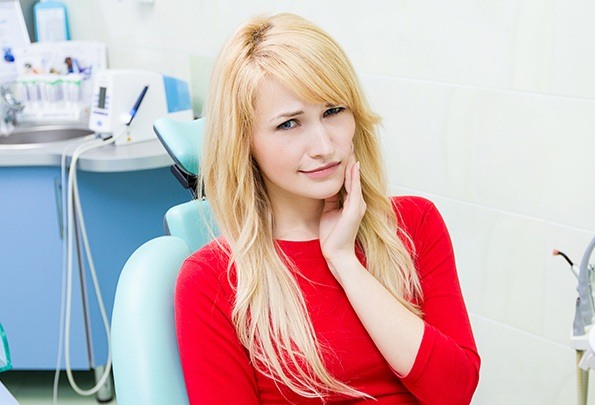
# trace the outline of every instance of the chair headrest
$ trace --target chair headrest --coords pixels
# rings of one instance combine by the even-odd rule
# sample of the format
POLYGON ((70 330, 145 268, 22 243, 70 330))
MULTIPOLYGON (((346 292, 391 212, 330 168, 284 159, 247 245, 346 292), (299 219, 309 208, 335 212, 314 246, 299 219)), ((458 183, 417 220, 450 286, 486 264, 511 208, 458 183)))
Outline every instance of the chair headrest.
POLYGON ((202 118, 190 121, 182 121, 174 119, 170 117, 163 117, 156 120, 153 125, 154 130, 157 136, 177 166, 184 171, 193 176, 198 176, 199 157, 202 152, 202 148, 204 133, 204 119, 202 118))

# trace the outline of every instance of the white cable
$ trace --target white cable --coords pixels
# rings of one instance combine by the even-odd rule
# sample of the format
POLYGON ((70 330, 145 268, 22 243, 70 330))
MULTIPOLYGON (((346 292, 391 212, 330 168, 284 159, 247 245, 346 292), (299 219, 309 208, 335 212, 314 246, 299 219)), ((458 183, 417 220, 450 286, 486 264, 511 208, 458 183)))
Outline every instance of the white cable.
MULTIPOLYGON (((105 309, 97 278, 94 262, 92 258, 90 247, 88 240, 84 218, 78 190, 78 186, 76 178, 76 169, 72 170, 73 176, 72 186, 74 191, 73 195, 74 199, 75 207, 85 250, 89 264, 91 274, 103 322, 107 340, 108 348, 108 357, 105 370, 96 386, 97 390, 91 389, 87 391, 89 396, 96 393, 105 382, 109 376, 111 368, 111 354, 110 331, 109 323, 105 309)), ((80 394, 85 395, 74 387, 75 383, 69 366, 66 369, 69 380, 74 389, 80 394)), ((101 146, 115 142, 116 137, 102 142, 101 146)), ((85 151, 96 147, 94 146, 80 152, 79 156, 85 151)))
POLYGON ((56 361, 56 370, 54 375, 53 388, 53 404, 57 405, 58 395, 58 388, 60 372, 62 360, 62 354, 64 334, 65 303, 66 293, 66 280, 67 268, 66 264, 67 252, 67 240, 65 232, 67 226, 66 217, 67 219, 66 188, 64 185, 66 184, 66 160, 69 153, 76 145, 70 145, 64 149, 61 156, 61 174, 60 178, 61 192, 61 199, 62 203, 61 208, 62 216, 61 221, 63 245, 62 260, 61 300, 60 307, 59 337, 57 358, 56 361))
MULTIPOLYGON (((76 165, 80 155, 87 151, 111 142, 100 140, 93 140, 81 145, 74 150, 71 160, 68 181, 68 196, 67 200, 68 212, 68 259, 67 263, 68 267, 67 282, 65 336, 65 363, 67 376, 71 386, 80 395, 86 396, 96 394, 108 378, 111 367, 111 360, 109 336, 109 326, 106 330, 108 342, 108 351, 107 366, 104 373, 97 384, 89 390, 84 390, 79 387, 73 377, 70 361, 70 328, 72 301, 73 241, 75 236, 74 224, 75 220, 74 215, 74 209, 73 205, 78 197, 78 192, 76 178, 76 165)), ((104 312, 101 300, 99 300, 100 310, 103 318, 104 312)), ((83 244, 86 246, 88 242, 83 234, 83 244)), ((90 264, 93 258, 87 257, 90 264)), ((95 269, 91 264, 90 268, 95 269)))
MULTIPOLYGON (((76 169, 77 163, 81 155, 92 149, 113 143, 128 131, 126 127, 119 135, 106 139, 95 139, 78 145, 72 153, 66 191, 65 205, 63 200, 63 212, 66 206, 66 214, 63 219, 65 235, 66 266, 65 289, 63 296, 64 304, 64 321, 60 320, 64 330, 64 352, 66 373, 70 384, 75 392, 84 396, 96 394, 108 379, 111 369, 111 344, 109 323, 99 286, 88 240, 85 223, 79 196, 76 169), (70 363, 70 328, 72 297, 73 250, 74 226, 74 211, 75 207, 85 250, 91 274, 106 335, 108 348, 108 355, 105 370, 96 385, 88 390, 84 390, 79 387, 74 379, 70 363)), ((54 404, 57 404, 57 388, 59 377, 61 353, 60 347, 54 386, 54 404)), ((63 155, 63 166, 65 167, 65 157, 67 150, 63 155)), ((64 185, 64 172, 62 179, 64 185)))

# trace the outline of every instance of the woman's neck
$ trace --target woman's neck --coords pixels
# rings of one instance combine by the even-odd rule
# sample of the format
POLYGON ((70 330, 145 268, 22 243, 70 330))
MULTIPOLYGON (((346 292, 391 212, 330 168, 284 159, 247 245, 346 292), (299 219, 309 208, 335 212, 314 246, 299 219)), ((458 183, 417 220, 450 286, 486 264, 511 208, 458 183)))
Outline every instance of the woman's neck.
POLYGON ((324 204, 323 200, 307 199, 302 199, 282 200, 276 199, 275 201, 271 200, 274 218, 273 225, 273 235, 275 239, 282 240, 301 241, 319 239, 319 226, 320 218, 324 204))

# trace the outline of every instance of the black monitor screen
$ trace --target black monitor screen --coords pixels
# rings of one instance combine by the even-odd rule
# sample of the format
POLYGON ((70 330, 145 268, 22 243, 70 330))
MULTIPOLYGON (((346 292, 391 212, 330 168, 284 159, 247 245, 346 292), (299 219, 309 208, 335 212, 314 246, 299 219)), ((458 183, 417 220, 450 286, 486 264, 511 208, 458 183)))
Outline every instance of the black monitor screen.
POLYGON ((105 109, 106 92, 106 88, 105 87, 101 87, 100 86, 99 91, 98 108, 105 109))

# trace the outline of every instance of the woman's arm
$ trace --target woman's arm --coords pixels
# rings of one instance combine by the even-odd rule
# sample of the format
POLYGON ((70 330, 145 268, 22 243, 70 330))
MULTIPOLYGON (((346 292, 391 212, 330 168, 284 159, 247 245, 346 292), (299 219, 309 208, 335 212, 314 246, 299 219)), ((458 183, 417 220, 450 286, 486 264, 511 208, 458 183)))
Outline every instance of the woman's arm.
POLYGON ((181 361, 187 392, 191 404, 259 404, 255 378, 246 353, 238 339, 230 318, 231 311, 229 301, 219 279, 208 264, 187 259, 182 268, 177 282, 175 302, 176 328, 181 361))
POLYGON ((386 360, 408 388, 423 403, 462 403, 469 402, 477 384, 479 362, 466 311, 459 288, 450 242, 443 223, 436 211, 432 217, 432 225, 423 230, 425 240, 420 249, 417 263, 424 293, 424 320, 419 318, 400 303, 361 265, 355 254, 355 236, 365 210, 365 203, 362 198, 359 180, 359 165, 355 164, 346 173, 345 187, 348 193, 342 208, 336 198, 327 200, 321 221, 320 236, 322 249, 330 269, 344 289, 352 306, 369 334, 386 360))
POLYGON ((329 264, 332 271, 336 272, 338 281, 342 286, 352 306, 378 348, 395 372, 401 376, 408 374, 413 365, 422 340, 424 329, 424 322, 395 299, 389 291, 374 277, 364 268, 358 260, 336 260, 329 264))
POLYGON ((439 212, 431 202, 419 197, 400 198, 401 204, 397 203, 397 210, 409 218, 408 231, 415 244, 416 250, 415 264, 421 280, 423 294, 422 311, 425 324, 424 337, 415 362, 410 372, 402 381, 423 403, 447 403, 462 404, 469 403, 477 386, 479 378, 480 361, 463 297, 460 288, 452 245, 446 226, 439 212), (444 398, 448 398, 449 402, 444 402, 444 398))
POLYGON ((366 205, 362 197, 359 170, 359 162, 355 163, 352 156, 345 177, 345 187, 347 194, 341 208, 339 195, 326 200, 320 224, 320 232, 321 248, 329 267, 345 291, 352 306, 378 348, 393 369, 400 375, 406 375, 412 367, 422 340, 424 325, 423 321, 397 301, 388 290, 381 285, 361 264, 355 253, 355 241, 358 229, 366 209, 366 205))

